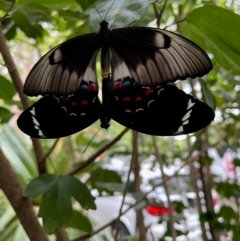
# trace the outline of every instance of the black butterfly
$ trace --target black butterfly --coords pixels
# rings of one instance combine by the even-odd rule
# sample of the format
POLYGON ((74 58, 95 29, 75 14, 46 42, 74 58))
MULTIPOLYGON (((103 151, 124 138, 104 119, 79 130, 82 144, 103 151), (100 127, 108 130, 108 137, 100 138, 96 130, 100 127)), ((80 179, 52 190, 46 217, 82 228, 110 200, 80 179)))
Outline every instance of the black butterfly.
POLYGON ((24 93, 31 96, 44 95, 40 100, 22 113, 18 120, 18 127, 28 135, 39 138, 56 138, 66 136, 82 130, 100 118, 102 127, 107 129, 111 118, 123 125, 140 132, 153 135, 175 135, 191 133, 202 129, 214 119, 214 112, 209 106, 187 94, 170 83, 180 79, 193 78, 205 75, 212 69, 212 64, 206 53, 199 47, 189 40, 181 36, 165 30, 142 27, 125 28, 109 31, 107 21, 101 21, 99 32, 76 37, 65 42, 54 48, 41 58, 33 68, 28 76, 24 86, 24 93), (102 105, 98 98, 98 86, 96 72, 96 57, 101 48, 102 90, 102 105))

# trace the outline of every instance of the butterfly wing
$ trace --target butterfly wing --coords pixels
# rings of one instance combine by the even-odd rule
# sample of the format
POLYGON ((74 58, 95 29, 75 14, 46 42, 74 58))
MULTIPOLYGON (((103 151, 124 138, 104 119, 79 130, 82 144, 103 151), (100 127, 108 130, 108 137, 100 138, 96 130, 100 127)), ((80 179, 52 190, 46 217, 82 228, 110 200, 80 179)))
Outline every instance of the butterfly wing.
POLYGON ((67 97, 57 96, 46 96, 42 98, 26 110, 22 112, 20 116, 17 121, 18 127, 25 133, 30 136, 37 138, 58 138, 70 135, 80 131, 87 127, 93 123, 99 118, 101 105, 99 100, 97 96, 97 89, 94 82, 88 85, 88 83, 82 83, 80 89, 81 94, 72 95, 67 97))
POLYGON ((93 33, 73 38, 59 45, 51 50, 40 59, 31 70, 24 85, 24 93, 30 96, 33 96, 49 94, 63 95, 64 96, 76 93, 82 82, 83 81, 89 81, 97 83, 96 72, 96 57, 100 47, 99 34, 93 33))
POLYGON ((154 89, 141 87, 129 78, 127 78, 123 81, 116 81, 114 87, 114 96, 112 100, 111 113, 111 118, 123 125, 136 131, 151 135, 164 136, 173 136, 182 134, 186 134, 198 131, 208 125, 214 118, 214 111, 206 104, 178 89, 176 86, 169 84, 161 88, 161 87, 154 89))
POLYGON ((208 56, 201 48, 191 41, 177 34, 164 30, 141 27, 135 28, 125 28, 113 30, 110 34, 110 46, 112 54, 112 76, 113 80, 117 80, 129 76, 133 78, 140 86, 148 86, 152 88, 165 85, 170 82, 174 82, 179 79, 193 78, 202 76, 208 73, 212 68, 212 63, 208 56))

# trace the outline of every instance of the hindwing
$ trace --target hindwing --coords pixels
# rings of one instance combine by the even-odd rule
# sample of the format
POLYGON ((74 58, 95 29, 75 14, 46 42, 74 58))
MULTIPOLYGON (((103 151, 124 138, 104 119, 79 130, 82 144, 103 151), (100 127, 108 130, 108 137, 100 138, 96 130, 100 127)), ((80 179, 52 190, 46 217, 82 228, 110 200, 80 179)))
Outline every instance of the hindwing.
POLYGON ((207 104, 187 94, 183 91, 178 89, 176 86, 169 84, 165 86, 153 89, 146 87, 139 86, 136 82, 129 78, 127 78, 122 81, 115 82, 114 89, 114 95, 112 99, 111 116, 112 119, 125 126, 139 132, 151 135, 162 136, 172 136, 193 133, 207 126, 214 118, 214 112, 207 104))
POLYGON ((37 138, 58 138, 70 135, 80 131, 84 129, 98 120, 100 115, 101 105, 99 100, 97 96, 97 90, 94 82, 89 85, 86 83, 82 83, 80 88, 80 92, 74 95, 66 96, 44 96, 34 104, 22 113, 18 119, 17 123, 19 128, 25 133, 30 136, 37 138))

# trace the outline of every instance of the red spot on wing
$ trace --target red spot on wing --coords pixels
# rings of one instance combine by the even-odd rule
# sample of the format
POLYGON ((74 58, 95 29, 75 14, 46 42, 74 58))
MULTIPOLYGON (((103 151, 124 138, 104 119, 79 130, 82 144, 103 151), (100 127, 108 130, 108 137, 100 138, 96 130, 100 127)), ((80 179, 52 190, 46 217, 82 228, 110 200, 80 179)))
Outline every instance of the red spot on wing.
POLYGON ((145 93, 146 96, 153 93, 153 90, 151 89, 147 89, 146 88, 145 93))
POLYGON ((122 88, 122 83, 120 81, 116 81, 114 84, 114 89, 118 89, 122 88))
POLYGON ((91 83, 89 86, 89 91, 96 92, 97 92, 97 85, 95 83, 91 83))
POLYGON ((143 99, 139 96, 137 97, 136 97, 135 101, 141 101, 143 99))
POLYGON ((127 96, 123 98, 123 101, 126 102, 130 102, 131 101, 130 97, 127 96))
POLYGON ((81 103, 81 105, 88 105, 88 101, 84 100, 82 100, 81 103))
POLYGON ((77 106, 77 101, 76 103, 75 101, 70 104, 73 106, 77 106))

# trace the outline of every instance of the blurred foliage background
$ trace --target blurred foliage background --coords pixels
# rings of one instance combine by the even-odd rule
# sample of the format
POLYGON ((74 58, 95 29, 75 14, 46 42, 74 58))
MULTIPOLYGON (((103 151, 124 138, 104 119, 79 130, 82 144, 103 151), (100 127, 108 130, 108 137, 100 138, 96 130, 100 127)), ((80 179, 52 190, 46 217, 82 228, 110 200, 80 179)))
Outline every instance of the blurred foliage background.
MULTIPOLYGON (((23 83, 35 62, 51 48, 72 37, 98 30, 102 18, 106 18, 112 28, 132 26, 144 26, 165 28, 178 33, 192 40, 200 46, 210 55, 214 68, 210 73, 202 78, 190 79, 176 84, 185 91, 201 99, 214 108, 216 117, 213 123, 202 131, 187 136, 173 137, 153 137, 139 133, 137 137, 130 131, 125 131, 124 127, 112 121, 108 131, 102 130, 91 140, 100 127, 98 122, 77 134, 58 140, 41 140, 40 145, 44 153, 41 157, 45 167, 40 171, 39 158, 30 138, 19 131, 16 125, 17 118, 23 109, 19 95, 20 91, 5 59, 0 55, 0 147, 25 190, 30 180, 35 179, 28 186, 26 193, 31 196, 36 210, 40 210, 46 232, 51 240, 55 240, 55 230, 65 225, 69 240, 92 232, 92 226, 84 211, 80 212, 73 211, 69 204, 61 203, 61 212, 65 219, 57 220, 55 215, 60 212, 55 202, 51 203, 38 197, 50 189, 46 187, 51 182, 51 188, 58 186, 65 195, 60 198, 73 198, 80 204, 82 209, 94 208, 93 198, 89 190, 94 188, 109 195, 114 193, 107 183, 121 183, 121 179, 117 173, 103 170, 102 166, 114 157, 131 157, 124 159, 126 166, 130 166, 133 150, 138 153, 134 155, 139 167, 147 161, 151 163, 151 168, 161 165, 170 166, 180 162, 191 170, 191 185, 196 194, 197 205, 202 231, 206 232, 205 225, 209 227, 211 240, 221 240, 221 237, 231 236, 231 240, 239 240, 240 233, 239 206, 239 178, 240 112, 239 108, 240 100, 240 1, 234 0, 205 1, 201 0, 170 0, 166 1, 140 0, 116 0, 112 6, 112 0, 97 1, 79 0, 18 0, 14 3, 10 0, 0 0, 1 38, 7 39, 7 49, 11 54, 23 83), (69 182, 89 197, 82 201, 75 190, 69 191, 65 184, 69 182), (218 211, 214 210, 213 199, 211 193, 212 188, 217 191, 221 205, 218 211), (46 210, 57 207, 50 220, 46 220, 46 210), (205 204, 205 210, 200 207, 203 199, 205 204), (221 173, 215 171, 216 166, 221 169, 221 173), (54 174, 63 175, 59 180, 54 174), (39 183, 43 188, 38 191, 39 183), (72 179, 66 178, 69 173, 72 179), (105 175, 95 175, 101 172, 105 175), (96 185, 99 181, 103 185, 96 185), (75 220, 82 220, 80 224, 75 220), (87 150, 82 154, 87 145, 87 150)), ((18 220, 6 196, 0 191, 0 240, 29 240, 18 220)), ((99 82, 101 86, 101 73, 98 67, 99 82)), ((135 191, 139 191, 140 184, 135 186, 135 191)), ((97 238, 103 241, 103 233, 97 238)), ((165 237, 173 235, 167 231, 165 237)), ((38 99, 30 98, 32 103, 38 99)), ((135 180, 139 180, 135 171, 135 180)), ((53 201, 58 197, 53 195, 53 201)), ((203 234, 202 240, 207 240, 203 234)))

